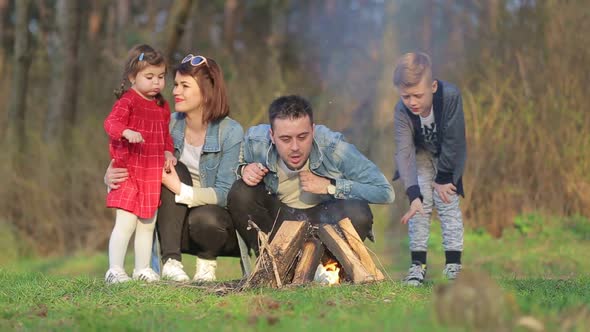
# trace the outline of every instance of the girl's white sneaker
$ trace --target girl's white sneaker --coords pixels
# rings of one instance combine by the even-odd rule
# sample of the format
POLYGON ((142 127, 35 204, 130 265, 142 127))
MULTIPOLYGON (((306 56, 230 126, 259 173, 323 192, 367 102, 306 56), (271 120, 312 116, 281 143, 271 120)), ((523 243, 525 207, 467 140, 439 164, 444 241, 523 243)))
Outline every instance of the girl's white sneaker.
POLYGON ((124 283, 132 280, 121 267, 113 267, 108 270, 105 275, 105 282, 108 284, 124 283))
POLYGON ((145 281, 149 283, 151 282, 155 282, 160 280, 160 277, 155 271, 148 267, 149 268, 145 268, 138 271, 134 270, 133 274, 133 278, 134 280, 138 280, 145 281))

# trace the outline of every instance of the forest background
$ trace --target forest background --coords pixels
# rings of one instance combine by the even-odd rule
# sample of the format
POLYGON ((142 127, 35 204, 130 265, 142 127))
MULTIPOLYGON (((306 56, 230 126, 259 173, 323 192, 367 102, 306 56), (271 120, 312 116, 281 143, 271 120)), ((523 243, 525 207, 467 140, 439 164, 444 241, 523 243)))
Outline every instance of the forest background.
MULTIPOLYGON (((112 92, 120 84, 123 62, 130 47, 144 42, 163 50, 173 64, 190 52, 212 57, 222 66, 229 89, 232 116, 245 127, 266 122, 267 105, 279 95, 299 94, 312 101, 317 122, 342 132, 391 179, 394 171, 393 109, 398 97, 391 80, 396 59, 405 52, 420 50, 432 55, 435 77, 455 83, 462 91, 467 130, 468 162, 465 177, 466 198, 461 202, 468 231, 486 232, 498 239, 522 214, 533 213, 545 216, 574 217, 575 223, 587 223, 590 215, 590 116, 585 104, 590 76, 590 27, 590 5, 584 0, 419 0, 327 0, 323 1, 255 0, 150 0, 87 1, 65 0, 0 0, 0 94, 6 96, 0 114, 0 238, 10 240, 15 256, 58 256, 80 251, 104 251, 113 225, 113 212, 105 208, 106 189, 102 179, 109 160, 107 137, 101 125, 115 100, 112 92)), ((394 182, 397 198, 393 205, 376 207, 377 241, 404 239, 406 231, 397 221, 408 205, 401 182, 394 182)), ((170 100, 173 79, 167 79, 166 97, 170 100)))

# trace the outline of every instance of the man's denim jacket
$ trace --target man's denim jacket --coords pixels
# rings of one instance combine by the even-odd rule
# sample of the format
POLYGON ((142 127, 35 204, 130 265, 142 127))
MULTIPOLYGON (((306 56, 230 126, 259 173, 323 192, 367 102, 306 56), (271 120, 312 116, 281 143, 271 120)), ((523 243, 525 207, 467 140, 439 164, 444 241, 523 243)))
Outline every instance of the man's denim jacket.
MULTIPOLYGON (((346 142, 341 133, 334 132, 322 125, 314 125, 314 139, 309 164, 311 172, 322 177, 335 180, 336 188, 335 199, 357 199, 376 204, 385 204, 393 202, 395 197, 393 189, 387 179, 377 166, 357 150, 355 146, 346 142)), ((277 162, 279 157, 275 146, 271 142, 270 133, 268 124, 253 126, 248 130, 244 138, 241 164, 260 163, 269 169, 269 173, 264 178, 265 187, 269 193, 276 194, 278 187, 277 162)))
MULTIPOLYGON (((239 123, 228 117, 226 117, 220 120, 209 123, 207 129, 205 139, 200 158, 199 169, 200 175, 201 187, 206 188, 213 188, 217 196, 219 206, 225 207, 227 203, 227 195, 233 183, 236 179, 236 169, 238 164, 243 133, 243 129, 239 123)), ((170 129, 174 144, 175 156, 179 158, 184 146, 184 136, 186 124, 184 113, 177 112, 172 114, 170 129)))

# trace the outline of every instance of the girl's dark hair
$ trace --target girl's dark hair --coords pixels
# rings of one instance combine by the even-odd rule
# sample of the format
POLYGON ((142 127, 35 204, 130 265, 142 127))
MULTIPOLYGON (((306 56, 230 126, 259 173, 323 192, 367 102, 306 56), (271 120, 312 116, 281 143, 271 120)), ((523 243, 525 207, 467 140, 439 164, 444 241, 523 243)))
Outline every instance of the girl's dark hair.
POLYGON ((223 118, 229 115, 230 111, 229 103, 227 97, 227 91, 221 68, 213 59, 205 57, 207 62, 194 66, 189 61, 178 64, 174 70, 174 74, 179 73, 182 75, 191 75, 196 81, 200 90, 203 100, 203 106, 202 119, 203 123, 209 123, 223 118))
MULTIPOLYGON (((144 44, 135 46, 129 51, 127 60, 126 60, 123 73, 120 87, 113 91, 118 100, 129 88, 130 85, 129 76, 135 76, 142 70, 151 65, 156 66, 166 65, 165 59, 162 53, 158 51, 146 44, 144 44)), ((159 106, 164 105, 165 101, 160 92, 155 97, 159 106)))

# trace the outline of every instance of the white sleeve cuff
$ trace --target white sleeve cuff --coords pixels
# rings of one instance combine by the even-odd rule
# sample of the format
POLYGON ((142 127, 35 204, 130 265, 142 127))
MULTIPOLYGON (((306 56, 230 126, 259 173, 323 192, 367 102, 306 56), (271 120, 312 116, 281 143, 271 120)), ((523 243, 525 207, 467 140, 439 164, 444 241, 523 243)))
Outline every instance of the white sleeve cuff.
POLYGON ((175 195, 175 202, 188 205, 192 203, 194 194, 194 191, 192 187, 187 185, 183 183, 181 183, 181 188, 180 193, 179 195, 175 195))

